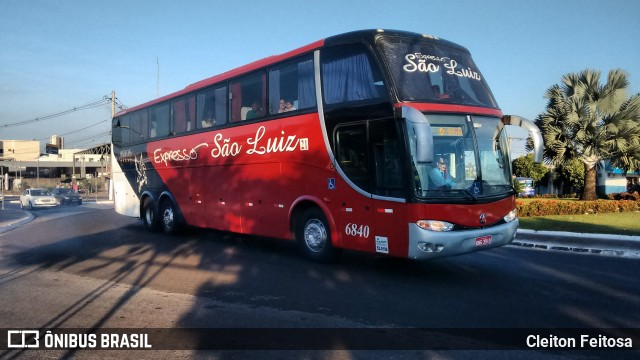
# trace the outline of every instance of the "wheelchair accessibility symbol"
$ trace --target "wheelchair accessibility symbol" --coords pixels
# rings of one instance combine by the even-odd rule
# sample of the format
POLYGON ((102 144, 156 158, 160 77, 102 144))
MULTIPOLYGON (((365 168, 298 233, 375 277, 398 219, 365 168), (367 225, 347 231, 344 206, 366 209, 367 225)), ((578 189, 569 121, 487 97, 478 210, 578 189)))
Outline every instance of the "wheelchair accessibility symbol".
POLYGON ((473 185, 473 190, 472 190, 474 195, 479 195, 481 191, 480 187, 480 183, 478 182, 474 182, 473 185))
POLYGON ((333 178, 329 178, 328 181, 328 189, 330 190, 334 190, 335 188, 335 179, 333 178))

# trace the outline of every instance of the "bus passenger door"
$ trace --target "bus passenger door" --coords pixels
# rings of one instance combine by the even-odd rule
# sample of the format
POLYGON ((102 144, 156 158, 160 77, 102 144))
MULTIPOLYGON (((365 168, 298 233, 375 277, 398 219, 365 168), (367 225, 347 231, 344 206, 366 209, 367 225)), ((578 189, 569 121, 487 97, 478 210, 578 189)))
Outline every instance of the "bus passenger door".
POLYGON ((360 122, 341 125, 335 128, 335 157, 336 167, 347 183, 337 183, 335 187, 336 195, 340 204, 340 215, 336 217, 337 230, 341 233, 342 247, 355 250, 373 252, 374 248, 374 230, 375 222, 373 214, 371 194, 369 192, 371 180, 370 165, 370 157, 367 139, 367 122, 360 122))
POLYGON ((405 200, 401 142, 398 135, 399 131, 397 123, 392 118, 368 122, 368 138, 371 167, 372 218, 375 225, 372 235, 376 253, 404 256, 406 252, 406 239, 408 239, 408 226, 405 222, 407 218, 405 200))
POLYGON ((342 196, 342 215, 338 226, 343 235, 343 246, 353 249, 384 254, 395 254, 403 257, 406 252, 406 240, 408 236, 408 226, 402 222, 406 220, 406 209, 404 197, 402 157, 401 143, 398 136, 398 124, 391 118, 341 125, 336 128, 335 148, 337 165, 358 194, 350 193, 342 196))

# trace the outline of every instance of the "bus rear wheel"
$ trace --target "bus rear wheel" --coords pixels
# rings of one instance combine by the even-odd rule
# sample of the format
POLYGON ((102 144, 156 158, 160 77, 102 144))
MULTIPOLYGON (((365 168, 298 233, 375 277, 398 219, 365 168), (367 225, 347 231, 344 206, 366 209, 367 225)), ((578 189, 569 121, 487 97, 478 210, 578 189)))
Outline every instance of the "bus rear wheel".
POLYGON ((332 245, 329 225, 323 212, 316 208, 306 210, 298 219, 295 231, 295 238, 303 253, 309 258, 316 261, 325 262, 332 261, 335 255, 335 251, 332 245))
POLYGON ((158 230, 159 224, 156 215, 154 204, 150 198, 146 198, 143 203, 142 210, 142 218, 145 229, 154 232, 158 230))

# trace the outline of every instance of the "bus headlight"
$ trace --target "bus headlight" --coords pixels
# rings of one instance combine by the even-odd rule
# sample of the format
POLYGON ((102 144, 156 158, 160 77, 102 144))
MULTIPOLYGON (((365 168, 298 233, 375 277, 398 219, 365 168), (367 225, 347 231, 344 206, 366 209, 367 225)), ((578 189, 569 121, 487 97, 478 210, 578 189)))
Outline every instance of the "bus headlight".
POLYGON ((517 219, 517 213, 516 209, 514 209, 511 211, 503 218, 507 224, 508 223, 511 222, 517 219))
POLYGON ((420 220, 415 223, 419 226, 419 227, 426 230, 433 231, 441 232, 450 231, 453 229, 454 225, 448 222, 443 221, 429 220, 420 220))

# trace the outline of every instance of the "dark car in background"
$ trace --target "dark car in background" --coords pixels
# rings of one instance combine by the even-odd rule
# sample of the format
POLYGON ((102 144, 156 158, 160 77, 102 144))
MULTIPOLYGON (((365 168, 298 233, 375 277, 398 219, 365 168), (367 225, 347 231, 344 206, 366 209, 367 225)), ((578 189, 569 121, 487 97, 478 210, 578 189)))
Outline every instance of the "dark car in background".
POLYGON ((65 188, 54 188, 51 192, 52 195, 54 195, 60 205, 66 204, 77 203, 78 205, 82 204, 82 195, 78 193, 71 189, 65 188))

